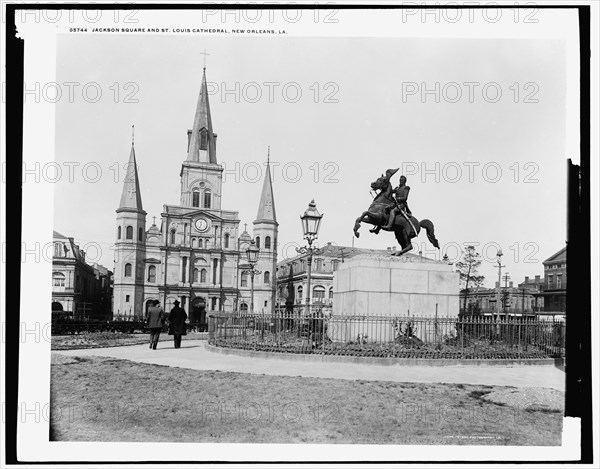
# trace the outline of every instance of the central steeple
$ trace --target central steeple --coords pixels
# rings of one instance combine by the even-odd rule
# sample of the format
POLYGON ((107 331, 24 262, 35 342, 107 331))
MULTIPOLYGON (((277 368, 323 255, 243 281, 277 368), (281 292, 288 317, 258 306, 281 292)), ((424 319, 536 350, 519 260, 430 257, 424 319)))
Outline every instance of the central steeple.
POLYGON ((216 142, 217 136, 213 131, 212 121, 206 75, 206 69, 204 66, 202 74, 202 80, 200 92, 197 103, 192 130, 188 130, 187 158, 183 161, 180 174, 181 182, 181 189, 180 206, 193 207, 204 209, 220 210, 221 204, 221 196, 223 167, 217 163, 216 152, 216 142))
POLYGON ((206 69, 204 66, 201 87, 198 99, 192 130, 188 130, 188 153, 186 161, 213 164, 217 164, 216 151, 216 136, 213 132, 207 85, 206 74, 206 69))

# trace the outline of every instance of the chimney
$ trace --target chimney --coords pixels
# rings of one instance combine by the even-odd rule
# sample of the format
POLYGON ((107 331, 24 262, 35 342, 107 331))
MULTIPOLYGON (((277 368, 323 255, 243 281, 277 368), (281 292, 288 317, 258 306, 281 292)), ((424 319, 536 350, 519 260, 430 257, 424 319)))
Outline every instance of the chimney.
POLYGON ((387 247, 387 251, 390 252, 391 252, 391 247, 387 247))
POLYGON ((525 280, 524 283, 529 283, 529 277, 527 276, 525 276, 525 280))
POLYGON ((536 275, 535 278, 535 283, 540 283, 540 275, 536 275))
POLYGON ((396 246, 392 246, 392 252, 395 252, 396 250, 396 246))
POLYGON ((512 288, 513 288, 513 281, 510 281, 509 283, 509 287, 512 288))
POLYGON ((495 283, 495 288, 498 288, 499 287, 499 283, 497 280, 495 283))

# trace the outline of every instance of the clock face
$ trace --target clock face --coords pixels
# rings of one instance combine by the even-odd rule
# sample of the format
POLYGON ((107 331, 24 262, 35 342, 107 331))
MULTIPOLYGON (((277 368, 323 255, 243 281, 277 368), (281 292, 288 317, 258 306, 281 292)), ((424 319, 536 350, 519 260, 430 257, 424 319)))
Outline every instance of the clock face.
POLYGON ((200 232, 204 232, 208 230, 209 228, 209 222, 207 219, 203 218, 198 218, 195 222, 195 226, 196 230, 200 232))

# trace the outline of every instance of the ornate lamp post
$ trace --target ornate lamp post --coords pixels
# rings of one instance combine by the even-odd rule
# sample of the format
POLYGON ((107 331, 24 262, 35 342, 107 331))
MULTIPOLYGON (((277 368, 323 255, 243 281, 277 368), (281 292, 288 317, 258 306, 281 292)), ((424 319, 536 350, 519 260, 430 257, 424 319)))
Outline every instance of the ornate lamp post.
POLYGON ((500 248, 497 253, 497 257, 498 279, 498 285, 496 295, 497 296, 496 301, 496 312, 499 318, 501 312, 501 271, 502 267, 506 267, 501 264, 501 259, 503 255, 502 251, 500 248))
POLYGON ((317 238, 320 225, 323 214, 319 214, 314 199, 309 203, 308 208, 301 217, 301 221, 304 235, 304 237, 308 242, 308 247, 304 246, 296 249, 299 254, 307 254, 307 288, 306 299, 307 311, 310 315, 311 291, 311 276, 312 260, 314 255, 319 255, 323 253, 323 249, 314 247, 312 247, 313 241, 317 238))
POLYGON ((258 261, 260 250, 256 245, 254 241, 252 241, 246 250, 247 260, 250 268, 242 271, 242 273, 250 274, 251 280, 251 300, 250 309, 251 315, 254 311, 254 276, 262 272, 254 268, 258 261))

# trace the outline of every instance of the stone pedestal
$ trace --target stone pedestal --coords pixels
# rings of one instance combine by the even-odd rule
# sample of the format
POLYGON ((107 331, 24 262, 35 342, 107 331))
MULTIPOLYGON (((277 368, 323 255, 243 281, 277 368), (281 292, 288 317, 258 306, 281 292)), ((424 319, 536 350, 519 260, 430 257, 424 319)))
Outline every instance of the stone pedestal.
MULTIPOLYGON (((437 317, 457 317, 459 312, 459 274, 453 271, 451 265, 411 254, 407 254, 400 257, 386 256, 358 255, 340 265, 334 276, 334 292, 332 316, 351 316, 422 317, 435 318, 437 305, 437 317)), ((394 329, 387 320, 367 320, 348 321, 331 331, 330 336, 331 340, 346 340, 350 337, 356 338, 359 334, 375 336, 384 341, 394 339, 394 329)))

